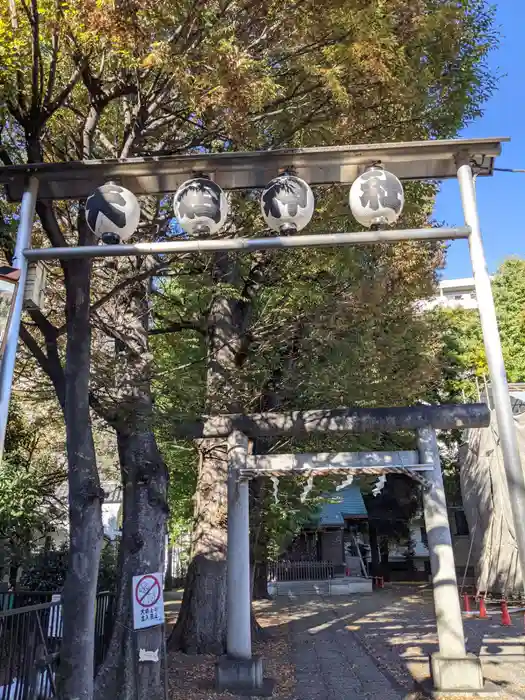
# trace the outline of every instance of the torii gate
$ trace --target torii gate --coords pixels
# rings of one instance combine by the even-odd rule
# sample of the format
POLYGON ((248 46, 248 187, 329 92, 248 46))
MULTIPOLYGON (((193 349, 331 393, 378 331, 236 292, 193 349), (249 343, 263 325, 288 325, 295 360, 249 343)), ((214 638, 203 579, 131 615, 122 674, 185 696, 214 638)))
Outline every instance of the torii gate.
POLYGON ((348 409, 209 417, 200 423, 180 430, 185 437, 228 437, 228 536, 227 559, 227 657, 217 662, 217 689, 254 695, 267 695, 261 658, 252 657, 251 624, 251 589, 249 535, 249 479, 265 476, 277 477, 292 473, 323 474, 405 474, 421 484, 430 559, 439 650, 431 659, 432 675, 436 689, 456 692, 482 690, 484 683, 480 659, 466 651, 453 551, 437 440, 435 430, 465 429, 490 425, 490 411, 485 404, 416 406, 402 408, 348 409), (417 451, 250 455, 248 449, 249 438, 268 436, 299 436, 314 432, 344 432, 352 434, 395 431, 416 431, 417 451))
MULTIPOLYGON (((58 163, 30 163, 0 168, 0 179, 10 200, 23 202, 12 265, 18 281, 9 316, 1 320, 6 340, 0 367, 0 458, 3 449, 29 261, 221 251, 248 252, 258 250, 374 244, 380 242, 468 239, 481 321, 521 566, 525 575, 525 476, 522 469, 509 398, 503 356, 477 212, 474 175, 491 176, 504 138, 486 139, 437 140, 408 143, 368 144, 255 152, 241 152, 58 163), (311 185, 352 184, 368 165, 380 163, 402 180, 458 179, 465 221, 465 226, 415 229, 396 229, 249 238, 172 239, 148 243, 31 249, 31 235, 37 197, 50 200, 87 199, 96 187, 113 180, 138 195, 174 193, 184 181, 204 173, 225 190, 263 189, 276 174, 293 171, 311 185)), ((243 679, 254 692, 262 690, 262 666, 251 658, 248 597, 249 589, 247 546, 247 480, 254 474, 296 468, 301 458, 289 457, 263 463, 247 456, 246 437, 255 434, 299 434, 316 430, 345 430, 349 432, 417 430, 419 479, 426 479, 431 486, 424 490, 425 516, 429 537, 440 650, 432 664, 435 685, 439 690, 481 689, 483 682, 478 659, 466 655, 435 433, 435 429, 468 428, 488 426, 489 417, 482 405, 316 412, 246 416, 220 416, 207 420, 198 432, 200 437, 228 436, 230 446, 228 644, 230 657, 218 670, 219 681, 237 687, 243 679)), ((362 456, 346 456, 346 470, 371 469, 362 456)), ((307 468, 330 469, 328 461, 309 466, 309 456, 301 460, 307 468)), ((0 277, 13 291, 13 278, 0 277)), ((395 465, 382 464, 374 469, 395 469, 395 465)))

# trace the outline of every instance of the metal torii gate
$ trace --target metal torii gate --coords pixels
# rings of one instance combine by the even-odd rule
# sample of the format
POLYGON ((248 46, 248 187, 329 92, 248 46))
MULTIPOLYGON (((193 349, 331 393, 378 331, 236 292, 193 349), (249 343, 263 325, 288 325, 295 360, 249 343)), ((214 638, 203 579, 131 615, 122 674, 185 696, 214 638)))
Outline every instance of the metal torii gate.
MULTIPOLYGON (((105 161, 25 164, 0 168, 0 181, 11 201, 22 201, 20 221, 12 264, 20 271, 19 286, 13 306, 0 369, 0 456, 3 449, 22 311, 28 261, 36 260, 215 251, 247 252, 262 249, 354 245, 412 240, 468 239, 486 353, 492 386, 521 567, 525 581, 525 478, 521 465, 491 287, 483 249, 475 196, 474 175, 489 176, 493 174, 494 162, 507 138, 488 139, 434 140, 425 142, 374 144, 238 153, 200 154, 105 161), (50 200, 85 199, 98 186, 112 179, 138 195, 161 194, 176 190, 181 183, 199 173, 206 173, 223 189, 245 189, 262 188, 279 172, 292 169, 311 185, 339 183, 349 185, 372 163, 379 163, 403 180, 437 180, 457 177, 464 211, 465 226, 457 227, 334 233, 251 239, 246 238, 174 241, 125 245, 31 249, 31 234, 37 196, 50 200)), ((468 682, 471 689, 478 688, 481 675, 470 657, 465 656, 463 638, 456 621, 448 634, 441 624, 440 638, 444 664, 437 659, 433 669, 437 687, 457 689, 459 681, 468 682)), ((382 409, 387 419, 381 430, 405 429, 417 430, 421 463, 434 465, 432 476, 438 473, 434 430, 443 427, 427 417, 421 424, 413 425, 414 409, 382 409)), ((440 491, 435 481, 434 487, 427 492, 428 517, 434 518, 436 566, 448 570, 448 525, 443 520, 443 507, 428 495, 440 491)), ((289 426, 290 434, 341 428, 346 420, 336 410, 315 423, 321 412, 311 412, 299 424, 286 415, 281 428, 289 426)), ((247 425, 253 417, 234 418, 226 416, 206 421, 207 431, 225 437, 247 425)), ((467 418, 448 427, 473 427, 487 424, 479 416, 475 421, 467 418)), ((270 414, 259 426, 259 435, 278 422, 279 414, 270 414)), ((450 580, 438 576, 435 596, 438 607, 438 589, 451 591, 450 580)), ((448 619, 444 609, 442 619, 448 619)))

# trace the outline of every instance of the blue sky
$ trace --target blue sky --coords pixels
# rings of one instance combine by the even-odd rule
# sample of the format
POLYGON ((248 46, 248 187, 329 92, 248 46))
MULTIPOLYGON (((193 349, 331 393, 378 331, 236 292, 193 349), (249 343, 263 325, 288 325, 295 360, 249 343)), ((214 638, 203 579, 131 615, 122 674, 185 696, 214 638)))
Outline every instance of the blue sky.
MULTIPOLYGON (((523 31, 525 24, 525 2, 521 0, 498 0, 497 5, 497 23, 502 34, 499 48, 491 53, 489 60, 491 67, 501 75, 497 91, 486 105, 484 116, 465 129, 460 136, 473 138, 510 136, 513 141, 503 145, 503 152, 496 162, 496 167, 525 168, 525 37, 523 31)), ((522 212, 525 199, 525 174, 496 173, 492 178, 479 178, 477 183, 478 205, 489 271, 493 272, 506 257, 513 255, 525 257, 525 221, 522 212)), ((443 182, 434 213, 436 219, 450 225, 460 225, 463 221, 457 181, 443 182)), ((466 277, 472 274, 466 241, 455 241, 450 244, 444 278, 466 277)))

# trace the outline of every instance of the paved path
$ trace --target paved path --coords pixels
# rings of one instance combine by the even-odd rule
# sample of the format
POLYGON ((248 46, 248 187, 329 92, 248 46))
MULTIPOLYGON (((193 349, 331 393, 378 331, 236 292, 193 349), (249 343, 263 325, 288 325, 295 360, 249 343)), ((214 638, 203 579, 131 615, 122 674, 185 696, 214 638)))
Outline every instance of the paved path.
POLYGON ((385 700, 400 700, 405 694, 395 680, 382 670, 353 633, 345 628, 345 621, 340 619, 331 606, 331 601, 325 599, 322 604, 324 611, 316 603, 302 604, 300 613, 311 612, 316 619, 314 627, 310 627, 308 620, 296 619, 290 624, 290 630, 297 684, 295 693, 298 700, 354 700, 370 698, 385 700))
MULTIPOLYGON (((352 600, 334 598, 300 599, 281 603, 289 609, 289 628, 297 679, 296 700, 356 700, 360 698, 377 698, 383 700, 395 700, 422 697, 414 690, 429 677, 428 655, 437 651, 437 639, 430 591, 401 588, 394 590, 387 590, 352 600)), ((525 663, 523 655, 525 648, 523 619, 517 615, 511 628, 502 628, 496 615, 490 620, 465 620, 465 628, 468 650, 482 656, 485 677, 498 685, 502 693, 501 698, 525 700, 525 663)))

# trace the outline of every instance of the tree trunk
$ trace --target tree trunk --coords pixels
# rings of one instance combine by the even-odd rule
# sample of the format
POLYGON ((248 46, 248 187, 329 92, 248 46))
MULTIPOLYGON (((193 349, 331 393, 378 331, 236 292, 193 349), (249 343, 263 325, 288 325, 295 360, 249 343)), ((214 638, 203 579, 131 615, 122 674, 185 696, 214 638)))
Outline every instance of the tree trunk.
POLYGON ((186 578, 184 594, 178 620, 169 641, 170 648, 178 649, 190 654, 222 654, 226 646, 226 567, 227 527, 227 489, 226 474, 227 470, 226 447, 222 440, 213 441, 209 440, 202 444, 195 504, 195 521, 192 545, 192 557, 186 578))
POLYGON ((268 568, 267 563, 268 555, 266 526, 264 520, 264 503, 265 489, 263 484, 260 479, 253 479, 250 484, 250 541, 252 576, 252 600, 269 599, 270 597, 268 592, 267 579, 268 568))
POLYGON ((164 700, 162 663, 148 662, 138 663, 138 649, 159 650, 159 659, 163 658, 164 640, 164 626, 158 626, 143 630, 133 631, 132 599, 132 576, 163 571, 167 508, 166 500, 167 476, 166 469, 152 432, 147 429, 128 432, 117 431, 118 448, 121 466, 124 497, 123 502, 123 527, 119 566, 119 586, 117 594, 114 625, 109 648, 103 665, 96 678, 96 700, 133 700, 146 697, 150 700, 164 700))
POLYGON ((103 493, 100 486, 92 434, 89 400, 90 364, 90 282, 91 260, 74 260, 65 264, 67 339, 65 374, 65 415, 68 462, 70 542, 68 569, 62 596, 63 612, 63 635, 59 667, 58 690, 59 697, 65 700, 89 700, 93 699, 95 607, 99 561, 103 538, 101 507, 103 493))
MULTIPOLYGON (((202 653, 223 654, 226 648, 226 559, 227 537, 227 459, 225 439, 209 439, 200 442, 200 462, 195 497, 195 513, 192 537, 192 558, 186 580, 185 591, 177 623, 170 638, 170 648, 183 650, 188 653, 202 653)), ((218 413, 240 410, 242 405, 235 399, 239 394, 238 379, 246 320, 249 314, 249 302, 217 295, 212 302, 208 319, 207 375, 207 413, 218 413)), ((215 284, 240 285, 239 261, 224 252, 214 257, 213 280, 215 284)))
POLYGON ((108 652, 96 680, 96 700, 134 700, 145 698, 149 700, 164 700, 162 662, 138 662, 138 649, 159 651, 159 660, 164 656, 164 626, 158 626, 133 632, 132 599, 132 576, 163 571, 166 533, 168 477, 166 467, 158 448, 152 427, 153 403, 151 392, 151 356, 148 350, 148 328, 149 306, 146 282, 125 290, 124 299, 117 299, 109 322, 115 335, 117 389, 120 400, 112 422, 116 430, 123 491, 122 536, 119 555, 119 577, 114 624, 108 652))
POLYGON ((252 596, 253 600, 270 599, 271 597, 268 591, 268 570, 267 559, 256 563, 254 571, 253 596, 252 596))

